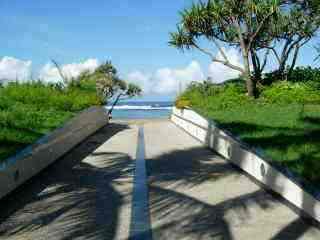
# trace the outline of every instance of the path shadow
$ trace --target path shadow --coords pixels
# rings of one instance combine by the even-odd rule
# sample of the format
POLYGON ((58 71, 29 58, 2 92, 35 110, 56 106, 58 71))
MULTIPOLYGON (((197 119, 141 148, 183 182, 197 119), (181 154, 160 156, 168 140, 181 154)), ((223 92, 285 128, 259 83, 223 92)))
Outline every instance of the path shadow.
MULTIPOLYGON (((170 223, 164 224, 152 230, 157 239, 166 239, 167 231, 179 233, 179 236, 183 235, 188 237, 188 239, 223 239, 227 240, 238 239, 231 234, 231 223, 233 228, 244 227, 247 223, 251 216, 250 210, 250 206, 255 205, 263 209, 271 208, 275 203, 271 195, 266 194, 265 190, 260 190, 245 194, 241 196, 225 200, 217 204, 209 204, 198 199, 170 189, 155 186, 151 186, 150 191, 153 196, 150 202, 150 208, 152 213, 159 219, 170 217, 174 219, 170 223), (232 220, 230 220, 230 216, 226 215, 232 215, 232 220)), ((286 239, 290 238, 282 238, 286 239)))
POLYGON ((316 126, 320 126, 320 119, 319 117, 305 116, 301 118, 301 120, 310 124, 314 124, 316 126))
POLYGON ((0 237, 8 238, 36 232, 40 234, 39 238, 48 239, 73 239, 79 237, 86 239, 114 239, 118 222, 119 208, 124 202, 124 197, 114 187, 115 181, 122 177, 127 177, 132 171, 132 159, 126 154, 114 152, 101 152, 93 153, 96 149, 117 133, 128 128, 126 124, 110 124, 95 133, 45 170, 17 189, 0 202, 0 237), (94 162, 84 160, 89 156, 94 157, 94 162))
POLYGON ((285 240, 289 239, 291 240, 300 239, 303 235, 309 228, 310 227, 306 224, 303 224, 302 220, 299 218, 290 223, 284 228, 279 231, 276 235, 271 238, 271 240, 285 240))
POLYGON ((148 174, 150 182, 157 181, 174 181, 178 185, 186 185, 190 187, 198 185, 208 180, 213 181, 231 174, 234 173, 234 169, 231 165, 224 161, 217 161, 217 157, 207 149, 203 147, 195 147, 189 149, 172 151, 161 155, 146 161, 148 174))
MULTIPOLYGON (((153 222, 153 233, 154 239, 224 239, 228 240, 237 239, 237 235, 232 234, 231 229, 245 229, 255 215, 255 211, 252 212, 252 208, 268 211, 284 203, 279 201, 279 197, 263 189, 259 189, 251 192, 244 190, 243 194, 222 200, 221 202, 211 204, 194 197, 196 194, 192 188, 205 182, 209 187, 211 182, 219 181, 230 176, 235 183, 238 177, 243 174, 238 168, 221 159, 204 147, 195 147, 192 148, 168 152, 147 160, 147 170, 149 178, 150 202, 150 209, 153 222), (189 191, 194 194, 189 195, 189 191)), ((299 239, 311 228, 310 224, 303 219, 298 217, 296 218, 276 234, 272 239, 279 239, 283 240, 292 239, 299 239), (295 228, 299 225, 299 229, 295 228)), ((266 172, 270 184, 276 183, 278 179, 278 175, 270 175, 270 172, 266 172)), ((215 194, 214 185, 212 189, 208 189, 208 194, 215 194)), ((231 186, 225 186, 225 191, 232 191, 231 186)), ((272 219, 266 219, 266 221, 272 223, 272 219)), ((255 231, 263 233, 263 229, 255 231)), ((314 236, 320 236, 318 231, 314 236)), ((263 226, 261 223, 256 226, 263 226)))
MULTIPOLYGON (((157 239, 168 239, 168 235, 172 239, 180 239, 184 237, 187 239, 225 239, 229 240, 234 239, 230 230, 230 222, 224 217, 227 212, 232 211, 240 222, 250 217, 249 206, 254 204, 264 209, 271 208, 274 200, 269 194, 262 190, 242 195, 233 199, 227 199, 220 203, 211 205, 198 199, 178 191, 178 187, 192 191, 191 188, 201 184, 205 182, 209 184, 232 175, 233 180, 236 182, 241 173, 236 168, 207 149, 203 146, 168 152, 154 158, 147 160, 147 168, 149 179, 150 201, 150 209, 152 217, 160 222, 164 219, 170 219, 153 228, 153 236, 157 239)), ((208 194, 213 191, 208 189, 208 194)))

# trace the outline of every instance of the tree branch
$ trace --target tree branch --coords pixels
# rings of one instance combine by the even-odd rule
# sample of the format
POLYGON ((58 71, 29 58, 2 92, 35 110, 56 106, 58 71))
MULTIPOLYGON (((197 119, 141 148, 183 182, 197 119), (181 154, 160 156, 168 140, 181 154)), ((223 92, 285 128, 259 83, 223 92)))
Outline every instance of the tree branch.
POLYGON ((220 45, 217 40, 213 39, 214 43, 219 50, 222 55, 222 57, 226 60, 224 61, 229 62, 227 55, 225 53, 220 45))
POLYGON ((238 21, 239 20, 234 17, 233 18, 233 24, 237 30, 240 44, 241 49, 243 53, 244 54, 248 55, 248 50, 249 50, 246 45, 244 39, 242 32, 241 27, 238 21))
MULTIPOLYGON (((244 73, 244 69, 231 63, 227 60, 220 60, 215 57, 209 50, 202 48, 195 43, 193 43, 193 46, 210 57, 212 61, 213 62, 217 62, 229 67, 242 73, 244 73)), ((224 50, 220 49, 219 49, 220 52, 224 50)))
POLYGON ((250 38, 248 45, 250 47, 248 47, 250 50, 253 41, 254 41, 264 26, 265 22, 275 13, 275 10, 274 10, 271 12, 264 18, 263 19, 260 23, 258 27, 251 37, 250 38))
POLYGON ((279 56, 276 50, 274 50, 276 49, 272 47, 268 49, 272 49, 271 50, 274 54, 279 64, 281 63, 280 57, 279 56))
POLYGON ((291 50, 295 43, 291 44, 292 43, 292 39, 287 39, 287 40, 283 49, 282 50, 281 58, 280 62, 282 62, 279 64, 284 64, 289 56, 289 54, 291 50))
POLYGON ((216 58, 215 57, 212 52, 211 52, 208 50, 201 47, 194 42, 191 44, 200 51, 207 55, 212 59, 216 58))
POLYGON ((296 63, 300 48, 299 44, 297 44, 295 48, 295 50, 292 62, 289 70, 288 75, 291 75, 292 72, 296 63))
POLYGON ((294 69, 299 53, 300 48, 308 42, 309 42, 311 38, 309 38, 307 39, 300 44, 301 43, 297 43, 295 46, 295 50, 292 61, 289 71, 288 75, 289 74, 290 75, 294 69))
POLYGON ((251 49, 250 51, 251 55, 251 59, 253 67, 255 77, 256 76, 260 73, 260 62, 255 51, 256 50, 251 49))
POLYGON ((216 62, 221 63, 226 66, 242 73, 246 72, 245 71, 244 69, 236 65, 232 64, 229 62, 217 59, 212 59, 213 62, 216 62))
POLYGON ((279 64, 280 64, 281 61, 277 51, 276 51, 274 47, 269 46, 265 45, 263 45, 259 48, 261 49, 265 48, 269 50, 270 51, 271 50, 276 58, 279 64))
POLYGON ((267 51, 264 56, 264 60, 262 65, 260 69, 261 71, 261 73, 264 69, 267 63, 267 59, 270 53, 270 49, 267 49, 267 51))
POLYGON ((108 112, 108 114, 112 115, 111 114, 114 108, 120 99, 122 95, 123 96, 125 94, 121 93, 117 96, 117 97, 112 106, 108 112))
POLYGON ((311 38, 307 38, 305 41, 298 45, 300 45, 300 48, 303 46, 311 40, 311 38))
POLYGON ((52 63, 54 64, 57 69, 60 76, 63 80, 65 84, 67 84, 67 80, 65 76, 64 76, 60 67, 58 63, 53 59, 51 59, 52 63))

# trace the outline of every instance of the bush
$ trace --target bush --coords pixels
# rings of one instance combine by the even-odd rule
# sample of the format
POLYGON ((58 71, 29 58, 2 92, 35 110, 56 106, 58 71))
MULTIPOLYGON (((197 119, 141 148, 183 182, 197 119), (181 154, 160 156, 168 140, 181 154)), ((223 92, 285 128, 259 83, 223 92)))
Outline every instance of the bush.
POLYGON ((41 83, 35 82, 37 83, 11 83, 7 86, 3 88, 0 88, 0 92, 1 98, 0 109, 4 109, 13 103, 20 103, 34 106, 38 108, 47 109, 53 109, 63 111, 75 112, 80 111, 90 106, 95 105, 102 105, 102 99, 97 95, 95 90, 89 89, 91 90, 84 89, 80 86, 79 88, 74 87, 61 90, 53 86, 41 83))
POLYGON ((183 109, 189 107, 191 107, 191 102, 189 100, 185 99, 181 98, 183 99, 179 99, 179 97, 175 102, 175 106, 179 109, 183 109))
POLYGON ((45 134, 60 126, 78 112, 94 105, 102 105, 102 100, 97 94, 95 89, 92 84, 82 80, 80 84, 65 87, 55 84, 45 84, 40 82, 20 83, 12 83, 0 88, 0 160, 9 156, 18 150, 35 141, 44 134, 45 134))
POLYGON ((320 83, 320 68, 312 68, 309 66, 307 67, 298 67, 293 70, 292 74, 289 75, 287 80, 291 82, 316 82, 320 83))
POLYGON ((246 96, 246 90, 243 82, 228 82, 223 84, 194 83, 190 85, 182 95, 177 99, 180 100, 189 101, 189 106, 197 106, 208 107, 218 109, 227 109, 232 108, 242 103, 246 103, 252 100, 246 96))
POLYGON ((270 87, 265 88, 263 92, 261 93, 261 97, 266 101, 271 103, 286 104, 290 104, 297 103, 301 104, 306 103, 320 103, 320 96, 317 89, 314 88, 306 83, 301 82, 293 83, 291 82, 281 81, 271 85, 270 87))
MULTIPOLYGON (((320 68, 312 68, 310 66, 306 67, 297 67, 293 70, 291 74, 288 75, 286 80, 289 82, 296 83, 306 83, 312 86, 313 87, 320 89, 320 68)), ((281 78, 278 72, 274 71, 275 72, 265 73, 261 83, 264 85, 270 85, 273 83, 278 82, 281 78)))
POLYGON ((316 104, 320 103, 320 96, 319 91, 310 81, 302 82, 297 82, 279 81, 274 83, 269 86, 264 86, 260 87, 260 95, 259 99, 252 99, 246 96, 245 82, 237 82, 230 81, 221 84, 195 83, 191 84, 179 98, 176 104, 182 107, 186 107, 182 105, 199 106, 207 108, 225 110, 236 108, 240 105, 251 104, 263 104, 274 103, 283 105, 284 104, 316 104))

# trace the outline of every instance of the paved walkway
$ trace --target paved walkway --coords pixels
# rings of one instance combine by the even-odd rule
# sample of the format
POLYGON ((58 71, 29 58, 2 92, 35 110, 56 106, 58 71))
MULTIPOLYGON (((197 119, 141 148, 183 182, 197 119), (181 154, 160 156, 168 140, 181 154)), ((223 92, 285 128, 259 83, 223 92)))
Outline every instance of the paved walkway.
POLYGON ((138 232, 132 230, 141 216, 145 219, 145 226, 149 226, 153 239, 300 239, 320 239, 320 231, 302 220, 294 212, 260 188, 228 163, 207 149, 187 134, 168 121, 147 121, 115 122, 100 130, 46 170, 0 202, 0 239, 137 239, 150 239, 150 234, 139 238, 130 236, 138 232), (135 171, 135 158, 145 164, 148 176, 144 176, 143 164, 135 171), (142 136, 138 138, 139 126, 143 125, 142 136), (140 201, 147 204, 139 205, 140 201), (144 212, 145 207, 150 211, 144 212), (148 191, 149 196, 143 192, 148 191))

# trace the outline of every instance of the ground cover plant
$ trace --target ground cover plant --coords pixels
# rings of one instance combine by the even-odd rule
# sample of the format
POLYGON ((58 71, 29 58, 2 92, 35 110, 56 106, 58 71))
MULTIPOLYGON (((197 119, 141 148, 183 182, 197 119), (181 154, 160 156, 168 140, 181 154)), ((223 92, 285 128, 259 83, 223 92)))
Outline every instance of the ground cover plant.
MULTIPOLYGON (((176 105, 180 107, 190 106, 198 112, 203 115, 218 122, 221 126, 238 136, 245 142, 252 146, 262 149, 271 159, 279 164, 289 168, 293 172, 300 175, 306 180, 313 183, 316 187, 320 188, 320 101, 319 86, 316 81, 303 78, 298 81, 298 77, 292 77, 291 81, 275 81, 268 85, 263 85, 259 87, 260 95, 259 99, 253 99, 247 96, 244 82, 239 79, 227 82, 223 84, 217 85, 206 82, 191 84, 188 88, 177 100, 176 105)), ((297 72, 301 78, 303 69, 297 69, 297 72)), ((309 68, 304 70, 310 72, 309 68)))
POLYGON ((80 84, 77 88, 72 86, 65 88, 53 85, 46 85, 40 82, 30 82, 28 83, 11 83, 0 88, 0 160, 5 159, 19 150, 32 143, 45 134, 62 125, 67 120, 74 116, 78 112, 94 105, 101 105, 101 98, 97 95, 95 90, 85 89, 80 84))

